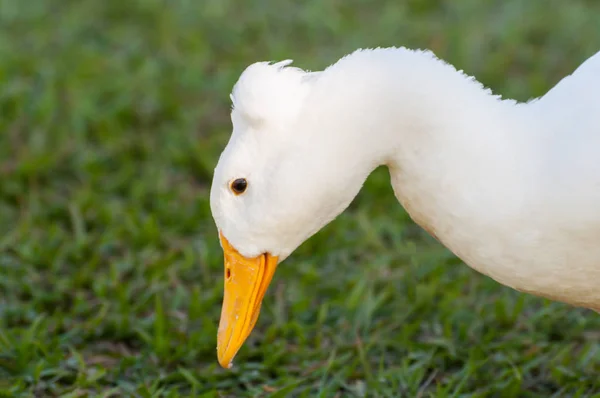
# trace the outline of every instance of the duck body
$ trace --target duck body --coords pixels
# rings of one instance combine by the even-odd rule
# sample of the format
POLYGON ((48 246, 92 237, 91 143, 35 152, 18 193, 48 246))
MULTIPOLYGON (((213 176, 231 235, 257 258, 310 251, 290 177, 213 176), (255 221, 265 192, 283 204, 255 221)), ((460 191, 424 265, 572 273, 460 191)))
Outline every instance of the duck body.
POLYGON ((357 194, 368 176, 378 165, 388 166, 395 195, 414 221, 474 269, 513 289, 592 309, 600 310, 600 53, 593 56, 541 98, 525 103, 500 99, 476 81, 428 52, 396 48, 357 51, 321 72, 311 73, 282 64, 257 63, 249 67, 241 76, 232 94, 234 133, 215 170, 211 198, 212 211, 223 242, 243 260, 267 254, 281 263, 295 248, 342 212, 357 194), (227 182, 243 174, 254 189, 239 197, 232 196, 227 182))

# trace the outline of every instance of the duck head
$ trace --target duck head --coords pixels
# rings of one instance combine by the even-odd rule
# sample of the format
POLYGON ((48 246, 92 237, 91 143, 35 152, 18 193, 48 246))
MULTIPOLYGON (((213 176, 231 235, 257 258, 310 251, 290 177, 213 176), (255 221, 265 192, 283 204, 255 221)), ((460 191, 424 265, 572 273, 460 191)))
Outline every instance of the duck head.
POLYGON ((318 106, 311 98, 320 73, 310 73, 288 66, 291 60, 273 64, 262 62, 251 65, 242 74, 234 87, 231 97, 233 105, 231 116, 233 127, 232 135, 216 166, 210 194, 211 209, 224 253, 224 297, 217 339, 218 362, 225 368, 230 368, 233 359, 254 327, 260 311, 262 300, 278 265, 302 243, 345 209, 357 193, 364 180, 354 178, 357 169, 343 163, 352 157, 352 151, 346 151, 328 134, 324 134, 327 105, 318 106))

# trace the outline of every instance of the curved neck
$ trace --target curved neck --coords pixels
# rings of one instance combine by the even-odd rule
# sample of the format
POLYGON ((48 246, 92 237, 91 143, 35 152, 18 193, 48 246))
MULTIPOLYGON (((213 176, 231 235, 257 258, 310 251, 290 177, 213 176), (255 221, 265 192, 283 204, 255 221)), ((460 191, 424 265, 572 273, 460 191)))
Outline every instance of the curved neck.
POLYGON ((503 263, 506 249, 521 244, 511 231, 504 231, 505 226, 520 225, 516 221, 527 207, 523 202, 528 196, 528 185, 536 174, 535 161, 530 153, 537 135, 523 129, 528 124, 527 105, 498 99, 477 82, 427 53, 397 50, 357 53, 339 62, 323 72, 307 101, 320 106, 302 119, 307 131, 315 135, 313 142, 319 142, 321 150, 317 150, 317 157, 348 171, 346 177, 353 180, 352 187, 343 194, 354 197, 371 171, 381 164, 389 167, 396 196, 413 219, 472 267, 510 286, 518 285, 514 272, 503 263))
MULTIPOLYGON (((302 118, 306 132, 314 136, 312 142, 319 142, 326 162, 339 164, 359 175, 360 185, 370 172, 379 165, 388 165, 398 195, 421 187, 421 197, 440 190, 446 180, 460 183, 461 178, 473 179, 478 170, 462 170, 472 168, 493 167, 496 161, 508 162, 506 179, 512 179, 510 161, 517 165, 522 154, 515 150, 515 141, 527 140, 528 136, 517 131, 522 106, 510 101, 502 101, 476 81, 455 70, 452 66, 436 58, 430 53, 401 49, 393 51, 378 50, 355 53, 325 70, 319 78, 307 102, 311 104, 310 110, 302 118)), ((501 177, 495 170, 494 175, 501 177)))

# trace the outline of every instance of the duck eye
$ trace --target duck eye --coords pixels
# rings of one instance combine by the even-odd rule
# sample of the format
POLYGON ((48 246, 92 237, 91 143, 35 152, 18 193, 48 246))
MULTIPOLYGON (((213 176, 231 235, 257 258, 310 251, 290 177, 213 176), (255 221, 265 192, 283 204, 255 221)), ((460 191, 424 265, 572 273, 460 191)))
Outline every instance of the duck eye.
POLYGON ((238 195, 244 193, 247 188, 248 183, 246 179, 244 178, 238 178, 231 182, 230 186, 232 191, 236 194, 238 195))

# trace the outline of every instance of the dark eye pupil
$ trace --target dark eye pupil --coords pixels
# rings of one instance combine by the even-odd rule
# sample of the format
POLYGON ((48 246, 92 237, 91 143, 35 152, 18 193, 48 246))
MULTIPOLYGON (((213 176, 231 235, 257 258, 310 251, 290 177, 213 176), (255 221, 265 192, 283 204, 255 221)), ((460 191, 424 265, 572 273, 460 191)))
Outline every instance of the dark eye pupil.
POLYGON ((243 193, 246 189, 247 187, 247 183, 246 179, 242 178, 241 178, 234 180, 231 186, 234 191, 235 192, 239 194, 243 193))

